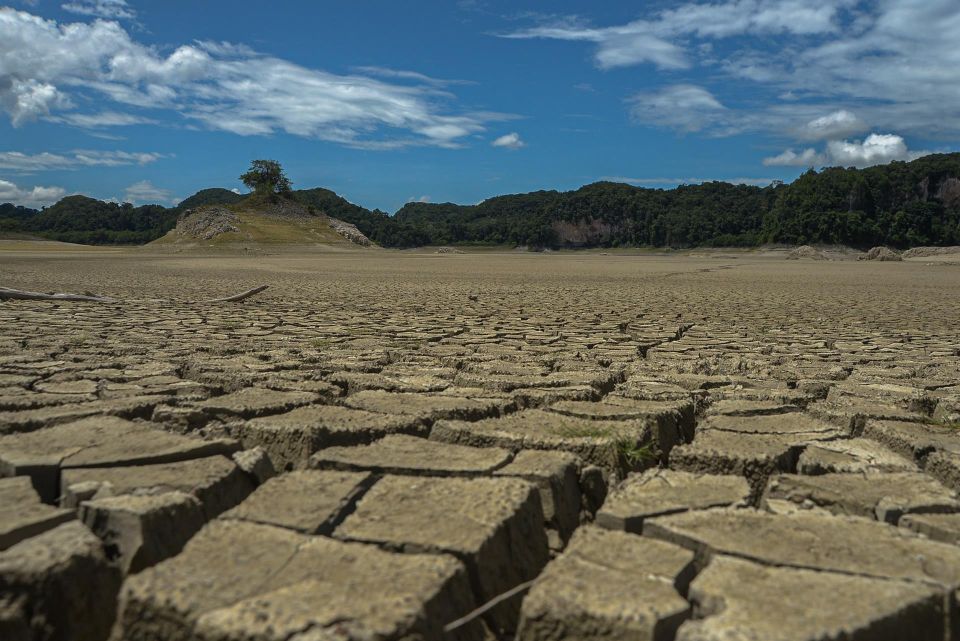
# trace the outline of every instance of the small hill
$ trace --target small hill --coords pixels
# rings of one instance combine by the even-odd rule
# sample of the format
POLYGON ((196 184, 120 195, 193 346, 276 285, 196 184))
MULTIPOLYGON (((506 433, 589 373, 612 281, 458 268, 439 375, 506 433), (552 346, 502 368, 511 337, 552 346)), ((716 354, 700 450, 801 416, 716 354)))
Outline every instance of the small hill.
POLYGON ((181 211, 192 209, 206 205, 227 205, 239 202, 244 199, 244 196, 235 192, 221 188, 208 188, 200 191, 178 203, 177 209, 181 211))
POLYGON ((284 245, 297 246, 329 246, 343 249, 372 246, 370 242, 355 226, 325 214, 292 198, 251 195, 227 204, 205 204, 182 211, 174 228, 162 237, 152 242, 150 246, 207 247, 251 247, 284 245))

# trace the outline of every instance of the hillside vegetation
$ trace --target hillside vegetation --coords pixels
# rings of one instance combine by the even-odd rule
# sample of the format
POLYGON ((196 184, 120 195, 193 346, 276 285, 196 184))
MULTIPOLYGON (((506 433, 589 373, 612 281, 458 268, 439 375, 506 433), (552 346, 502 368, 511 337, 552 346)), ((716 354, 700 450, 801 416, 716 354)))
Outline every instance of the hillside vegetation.
MULTIPOLYGON (((476 205, 408 203, 392 216, 351 203, 329 190, 320 188, 290 191, 283 197, 298 201, 313 211, 354 224, 374 242, 387 247, 463 244, 506 244, 548 247, 656 246, 661 247, 754 246, 766 243, 809 244, 843 244, 864 248, 876 245, 899 247, 960 244, 960 154, 935 154, 910 162, 895 162, 862 170, 834 168, 806 172, 792 183, 759 187, 716 182, 666 189, 647 189, 614 182, 597 182, 569 192, 543 191, 494 197, 476 205)), ((237 205, 244 197, 224 189, 206 189, 183 201, 177 208, 108 203, 80 196, 70 196, 41 212, 0 204, 0 232, 30 233, 53 239, 92 244, 145 243, 160 237, 173 228, 179 215, 191 208, 212 204, 237 205)))

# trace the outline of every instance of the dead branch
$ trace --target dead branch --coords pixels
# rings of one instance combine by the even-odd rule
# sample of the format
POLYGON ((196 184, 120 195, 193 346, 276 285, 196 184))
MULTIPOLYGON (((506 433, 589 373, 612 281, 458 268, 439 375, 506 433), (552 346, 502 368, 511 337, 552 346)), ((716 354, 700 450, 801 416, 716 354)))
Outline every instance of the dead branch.
POLYGON ((196 302, 205 303, 236 302, 244 300, 265 290, 270 286, 267 285, 262 285, 229 297, 204 300, 196 302))
POLYGON ((517 585, 511 589, 499 595, 462 617, 445 625, 443 629, 444 633, 449 633, 467 624, 502 602, 532 587, 536 581, 536 578, 517 585))
POLYGON ((58 293, 52 294, 19 290, 4 287, 0 287, 0 300, 10 299, 17 300, 67 301, 108 302, 116 302, 116 300, 111 298, 85 294, 84 295, 78 294, 58 293))
MULTIPOLYGON (((148 300, 138 299, 126 300, 94 295, 89 293, 83 294, 56 293, 52 294, 19 290, 0 286, 0 300, 26 300, 49 301, 114 303, 135 302, 154 302, 169 303, 174 301, 159 299, 152 299, 148 300)), ((229 297, 209 299, 190 302, 199 303, 212 303, 239 302, 255 295, 267 289, 269 285, 262 285, 257 287, 229 297)))

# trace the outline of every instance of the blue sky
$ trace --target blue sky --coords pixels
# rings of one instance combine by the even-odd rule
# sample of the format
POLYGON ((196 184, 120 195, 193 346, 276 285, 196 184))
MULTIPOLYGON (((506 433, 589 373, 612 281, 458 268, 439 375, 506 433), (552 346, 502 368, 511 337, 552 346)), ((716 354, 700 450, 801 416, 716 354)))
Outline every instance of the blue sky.
POLYGON ((669 2, 334 1, 261 3, 242 0, 15 0, 0 10, 0 200, 41 207, 73 192, 114 200, 170 205, 204 187, 242 188, 237 178, 253 158, 278 158, 298 188, 325 186, 361 205, 393 212, 409 200, 473 203, 498 194, 545 189, 571 189, 604 178, 657 187, 715 179, 763 185, 773 179, 791 180, 809 166, 863 166, 958 148, 960 132, 960 3, 956 0, 724 0, 669 2))

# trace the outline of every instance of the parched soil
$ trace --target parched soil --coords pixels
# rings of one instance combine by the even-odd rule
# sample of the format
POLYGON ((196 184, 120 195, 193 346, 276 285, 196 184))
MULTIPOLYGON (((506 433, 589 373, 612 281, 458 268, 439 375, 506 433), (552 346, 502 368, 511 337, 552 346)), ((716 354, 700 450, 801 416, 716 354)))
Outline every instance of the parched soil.
POLYGON ((676 639, 680 640, 959 639, 960 528, 960 266, 947 263, 787 261, 744 254, 716 258, 643 255, 371 252, 175 255, 132 250, 48 252, 25 247, 0 253, 0 285, 34 291, 90 292, 123 300, 118 303, 0 301, 0 638, 19 640, 191 639, 216 640, 676 639), (232 294, 266 283, 270 289, 240 303, 188 303, 232 294))

